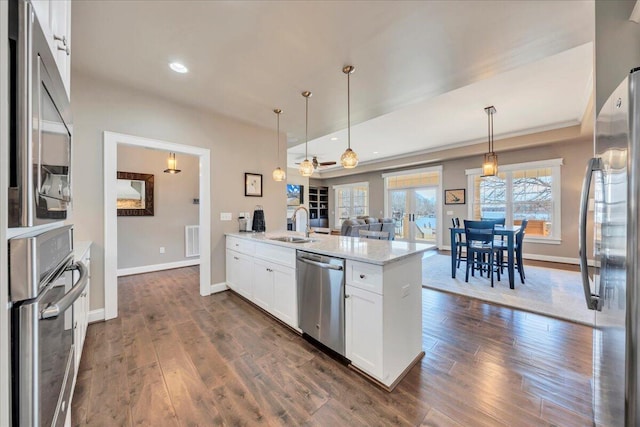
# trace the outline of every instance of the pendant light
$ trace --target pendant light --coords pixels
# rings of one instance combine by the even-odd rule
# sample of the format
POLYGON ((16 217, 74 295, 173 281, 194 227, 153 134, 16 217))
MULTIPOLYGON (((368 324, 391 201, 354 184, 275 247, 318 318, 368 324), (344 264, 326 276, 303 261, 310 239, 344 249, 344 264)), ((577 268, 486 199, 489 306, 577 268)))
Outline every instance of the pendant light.
POLYGON ((301 93, 305 100, 306 104, 305 115, 306 124, 305 125, 305 160, 301 163, 299 167, 299 171, 302 176, 308 177, 313 174, 314 168, 312 162, 308 160, 308 100, 313 94, 309 91, 305 91, 301 93))
POLYGON ((498 172, 498 162, 496 153, 494 151, 494 141, 493 120, 493 116, 497 111, 494 106, 489 106, 484 109, 487 114, 488 118, 488 152, 484 156, 484 161, 482 167, 482 176, 496 176, 498 172))
MULTIPOLYGON (((279 129, 279 118, 282 110, 277 108, 273 110, 276 115, 277 119, 277 151, 278 165, 280 161, 280 155, 279 134, 280 136, 279 129)), ((286 178, 286 173, 279 166, 273 171, 272 175, 273 179, 278 182, 284 181, 286 178)))
POLYGON ((348 94, 347 98, 348 116, 348 147, 346 151, 341 155, 340 161, 343 167, 348 169, 355 168, 359 162, 357 154, 351 149, 350 144, 350 74, 354 72, 355 67, 350 65, 345 67, 341 70, 347 75, 347 90, 348 94))
POLYGON ((167 166, 168 168, 164 170, 164 173, 176 174, 181 172, 181 170, 177 169, 176 170, 177 163, 175 155, 175 153, 170 153, 168 158, 167 161, 167 166))

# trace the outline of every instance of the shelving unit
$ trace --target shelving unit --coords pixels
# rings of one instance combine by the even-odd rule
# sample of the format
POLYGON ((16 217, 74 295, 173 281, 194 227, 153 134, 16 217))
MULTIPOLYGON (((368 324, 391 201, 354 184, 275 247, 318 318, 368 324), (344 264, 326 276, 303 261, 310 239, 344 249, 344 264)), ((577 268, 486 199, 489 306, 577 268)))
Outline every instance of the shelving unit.
POLYGON ((310 226, 313 227, 320 227, 327 228, 329 225, 328 215, 329 209, 329 194, 328 187, 319 187, 309 186, 309 204, 310 226))

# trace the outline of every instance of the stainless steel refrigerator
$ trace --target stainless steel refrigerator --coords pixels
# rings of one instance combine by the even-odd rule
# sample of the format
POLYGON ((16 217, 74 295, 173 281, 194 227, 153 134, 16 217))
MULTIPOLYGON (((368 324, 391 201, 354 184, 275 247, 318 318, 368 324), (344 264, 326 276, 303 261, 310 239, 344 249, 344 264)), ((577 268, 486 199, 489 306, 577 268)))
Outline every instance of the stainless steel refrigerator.
POLYGON ((638 237, 640 186, 640 68, 633 70, 611 95, 598 114, 596 119, 594 157, 589 162, 582 189, 579 241, 582 278, 587 308, 594 311, 593 358, 593 392, 594 426, 640 426, 637 412, 638 404, 638 304, 638 237), (587 241, 587 228, 591 222, 593 217, 594 237, 592 241, 587 241), (594 259, 592 267, 587 265, 587 258, 594 259))

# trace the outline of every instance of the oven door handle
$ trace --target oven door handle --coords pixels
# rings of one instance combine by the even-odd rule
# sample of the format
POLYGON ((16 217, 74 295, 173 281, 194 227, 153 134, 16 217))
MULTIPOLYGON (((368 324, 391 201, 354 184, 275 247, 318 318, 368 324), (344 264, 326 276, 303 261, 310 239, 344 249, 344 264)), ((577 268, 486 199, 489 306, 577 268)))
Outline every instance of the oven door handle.
POLYGON ((88 271, 86 267, 83 263, 78 261, 66 269, 67 271, 76 270, 80 271, 80 277, 74 286, 62 297, 56 302, 48 304, 40 313, 40 319, 47 319, 56 317, 67 310, 81 295, 85 290, 88 280, 88 271))

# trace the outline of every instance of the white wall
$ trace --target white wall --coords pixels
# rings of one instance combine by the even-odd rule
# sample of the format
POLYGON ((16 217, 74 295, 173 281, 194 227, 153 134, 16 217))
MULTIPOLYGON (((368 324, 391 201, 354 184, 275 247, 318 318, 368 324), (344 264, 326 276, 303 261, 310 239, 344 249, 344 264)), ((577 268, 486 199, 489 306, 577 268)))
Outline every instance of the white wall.
MULTIPOLYGON (((277 154, 273 148, 273 130, 261 128, 216 114, 181 105, 135 89, 80 73, 75 68, 72 72, 72 105, 74 120, 74 208, 70 221, 74 223, 76 239, 93 241, 92 256, 91 310, 104 307, 104 248, 102 131, 111 131, 211 149, 211 227, 212 239, 211 264, 212 283, 219 283, 225 281, 225 245, 224 232, 236 232, 238 212, 253 210, 257 203, 264 206, 268 230, 286 229, 286 201, 285 184, 271 180, 271 173, 277 162, 277 154), (244 172, 263 173, 263 198, 244 197, 244 172), (233 221, 220 221, 220 212, 232 212, 233 221)), ((285 147, 282 147, 281 157, 285 156, 285 147)))

